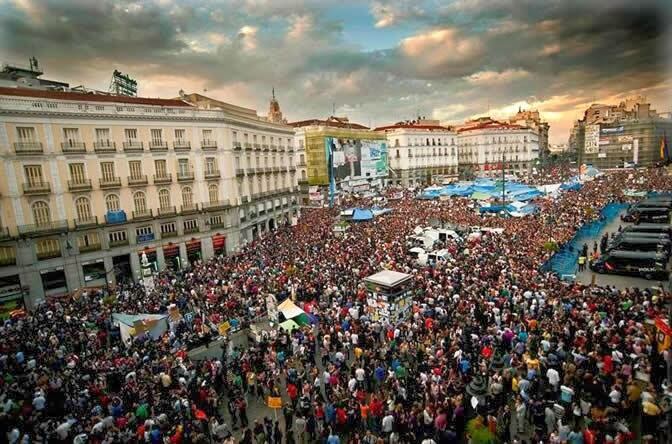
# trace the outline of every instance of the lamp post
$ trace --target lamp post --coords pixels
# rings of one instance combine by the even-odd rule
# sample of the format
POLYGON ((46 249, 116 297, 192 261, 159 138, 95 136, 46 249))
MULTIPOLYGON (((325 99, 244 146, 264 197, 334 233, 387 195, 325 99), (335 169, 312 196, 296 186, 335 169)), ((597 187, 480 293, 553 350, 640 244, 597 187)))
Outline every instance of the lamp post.
POLYGON ((503 151, 502 156, 502 206, 505 207, 505 181, 506 183, 505 174, 505 164, 506 160, 505 158, 505 154, 503 151))

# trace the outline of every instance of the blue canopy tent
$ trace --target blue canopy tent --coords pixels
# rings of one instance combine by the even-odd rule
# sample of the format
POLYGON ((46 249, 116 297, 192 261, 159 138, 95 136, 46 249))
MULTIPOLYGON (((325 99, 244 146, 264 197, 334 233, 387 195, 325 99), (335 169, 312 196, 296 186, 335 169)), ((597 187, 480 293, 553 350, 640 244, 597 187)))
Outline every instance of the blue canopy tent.
POLYGON ((356 208, 353 213, 352 220, 355 221, 367 221, 372 220, 374 216, 372 211, 368 209, 364 209, 356 208))

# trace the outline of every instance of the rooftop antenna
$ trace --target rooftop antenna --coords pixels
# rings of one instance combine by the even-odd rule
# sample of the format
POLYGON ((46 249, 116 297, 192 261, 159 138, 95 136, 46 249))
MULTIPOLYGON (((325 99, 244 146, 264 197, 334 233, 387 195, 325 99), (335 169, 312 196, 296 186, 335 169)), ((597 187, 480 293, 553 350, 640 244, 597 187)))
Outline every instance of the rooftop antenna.
POLYGON ((272 86, 272 99, 275 100, 274 86, 273 88, 272 86))
POLYGON ((332 116, 335 116, 336 115, 335 110, 335 102, 333 102, 332 105, 332 116))
POLYGON ((39 71, 38 59, 37 61, 36 57, 33 56, 31 56, 33 57, 29 58, 29 62, 31 71, 39 71))

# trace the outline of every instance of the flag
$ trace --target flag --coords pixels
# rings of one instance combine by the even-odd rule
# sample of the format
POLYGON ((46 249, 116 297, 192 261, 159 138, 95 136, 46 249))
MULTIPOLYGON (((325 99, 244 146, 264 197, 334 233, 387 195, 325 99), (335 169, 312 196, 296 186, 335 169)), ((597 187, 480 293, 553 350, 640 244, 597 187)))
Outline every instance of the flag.
POLYGON ((610 271, 614 270, 614 267, 610 264, 607 262, 605 262, 605 268, 610 271))
POLYGON ((661 137, 660 148, 660 159, 664 161, 670 160, 669 159, 669 154, 666 137, 666 133, 661 137))

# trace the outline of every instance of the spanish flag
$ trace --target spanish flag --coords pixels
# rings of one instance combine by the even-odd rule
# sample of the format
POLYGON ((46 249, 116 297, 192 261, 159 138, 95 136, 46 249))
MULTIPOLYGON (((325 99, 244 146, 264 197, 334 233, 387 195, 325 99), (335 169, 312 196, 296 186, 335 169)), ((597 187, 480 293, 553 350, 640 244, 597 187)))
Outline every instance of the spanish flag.
POLYGON ((666 137, 666 133, 661 137, 660 148, 660 159, 664 161, 668 161, 669 159, 669 155, 666 137))

